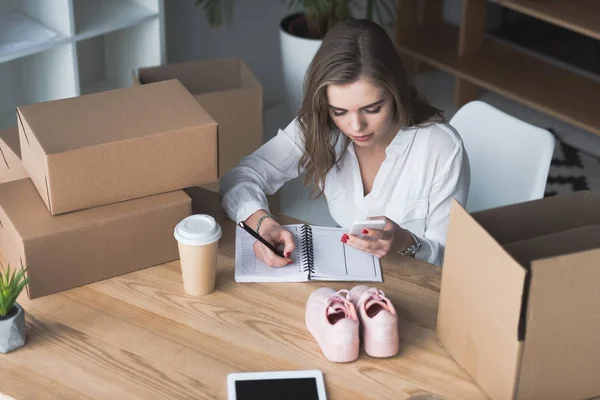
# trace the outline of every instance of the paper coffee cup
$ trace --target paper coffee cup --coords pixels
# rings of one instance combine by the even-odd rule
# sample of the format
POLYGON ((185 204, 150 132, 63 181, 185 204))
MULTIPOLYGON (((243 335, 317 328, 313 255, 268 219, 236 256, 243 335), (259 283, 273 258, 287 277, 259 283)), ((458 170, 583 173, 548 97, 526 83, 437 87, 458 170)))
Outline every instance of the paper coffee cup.
POLYGON ((178 223, 174 231, 174 235, 178 243, 183 283, 185 292, 191 295, 201 296, 211 293, 215 287, 218 243, 222 233, 221 228, 212 216, 204 214, 196 214, 187 217, 178 223))

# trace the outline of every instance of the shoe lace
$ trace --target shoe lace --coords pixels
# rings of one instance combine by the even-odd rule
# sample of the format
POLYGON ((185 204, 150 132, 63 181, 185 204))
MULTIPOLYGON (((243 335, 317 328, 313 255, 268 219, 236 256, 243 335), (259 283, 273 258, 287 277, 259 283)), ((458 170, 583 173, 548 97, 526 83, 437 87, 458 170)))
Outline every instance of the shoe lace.
POLYGON ((393 314, 395 314, 395 310, 390 301, 385 295, 383 290, 375 288, 371 288, 364 292, 359 301, 360 305, 364 304, 364 308, 367 309, 375 304, 379 304, 383 308, 393 314))
POLYGON ((349 291, 344 289, 343 289, 330 296, 325 299, 326 305, 326 315, 334 314, 340 312, 344 312, 345 318, 349 318, 353 320, 357 320, 358 319, 355 307, 349 300, 349 291))

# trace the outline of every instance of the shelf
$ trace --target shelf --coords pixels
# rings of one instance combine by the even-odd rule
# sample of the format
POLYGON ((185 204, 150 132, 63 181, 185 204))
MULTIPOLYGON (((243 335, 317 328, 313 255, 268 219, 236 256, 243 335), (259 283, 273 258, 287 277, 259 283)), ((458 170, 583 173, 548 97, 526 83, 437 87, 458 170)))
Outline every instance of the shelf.
POLYGON ((133 71, 140 67, 164 64, 164 0, 0 0, 0 129, 16 126, 16 107, 130 86, 133 84, 133 71))
POLYGON ((504 0, 494 0, 495 3, 518 12, 562 27, 596 39, 600 40, 600 1, 596 0, 578 0, 548 1, 532 0, 526 1, 504 0))
POLYGON ((9 11, 0 13, 0 63, 6 62, 40 52, 57 45, 69 39, 67 37, 53 30, 30 18, 20 11, 16 10, 9 11))
POLYGON ((445 22, 437 22, 424 25, 398 43, 398 49, 405 53, 465 80, 563 120, 600 136, 600 114, 597 109, 600 102, 600 82, 556 66, 491 39, 486 39, 476 55, 461 58, 457 55, 459 28, 445 22))
POLYGON ((76 43, 77 48, 80 94, 86 94, 126 87, 133 86, 133 72, 141 67, 161 64, 160 35, 157 25, 161 22, 156 18, 129 28, 123 29, 100 36, 96 36, 76 43))
POLYGON ((158 12, 148 8, 138 5, 132 1, 116 0, 74 0, 75 27, 76 33, 76 40, 84 40, 93 37, 133 26, 150 20, 159 16, 158 12))
POLYGON ((0 88, 2 88, 2 96, 0 96, 0 124, 6 124, 9 120, 11 126, 16 125, 11 122, 16 114, 15 107, 30 104, 70 97, 77 95, 77 87, 75 83, 75 73, 73 59, 73 44, 67 43, 48 50, 0 64, 0 88))

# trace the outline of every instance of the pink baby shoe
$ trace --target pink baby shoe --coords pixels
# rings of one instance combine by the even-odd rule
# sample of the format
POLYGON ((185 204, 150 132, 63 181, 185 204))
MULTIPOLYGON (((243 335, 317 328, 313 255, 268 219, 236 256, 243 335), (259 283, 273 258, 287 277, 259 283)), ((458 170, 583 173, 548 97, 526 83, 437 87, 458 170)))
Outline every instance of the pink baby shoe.
POLYGON ((397 354, 399 350, 398 321, 396 311, 392 303, 385 295, 383 291, 374 287, 370 288, 364 285, 360 285, 352 288, 349 294, 350 300, 355 306, 360 319, 363 345, 366 353, 373 357, 391 357, 397 354))
POLYGON ((306 305, 305 322, 308 329, 319 345, 324 356, 332 362, 349 362, 357 359, 359 352, 359 323, 355 307, 348 299, 349 294, 348 290, 336 291, 330 288, 319 288, 309 295, 306 305))

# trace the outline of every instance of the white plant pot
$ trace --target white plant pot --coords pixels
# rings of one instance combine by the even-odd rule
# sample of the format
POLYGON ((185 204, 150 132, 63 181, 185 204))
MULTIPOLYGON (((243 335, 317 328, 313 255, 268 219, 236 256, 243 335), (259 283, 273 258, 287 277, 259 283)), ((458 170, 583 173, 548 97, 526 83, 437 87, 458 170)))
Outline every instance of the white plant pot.
POLYGON ((17 303, 13 306, 17 309, 16 313, 5 319, 0 319, 0 353, 7 353, 23 346, 25 342, 25 313, 22 307, 17 303))
POLYGON ((284 87, 286 95, 286 104, 291 118, 294 118, 301 106, 302 100, 302 94, 305 75, 309 65, 321 44, 322 40, 312 39, 308 39, 292 35, 283 29, 284 24, 293 16, 287 16, 280 24, 280 46, 283 71, 284 87))

